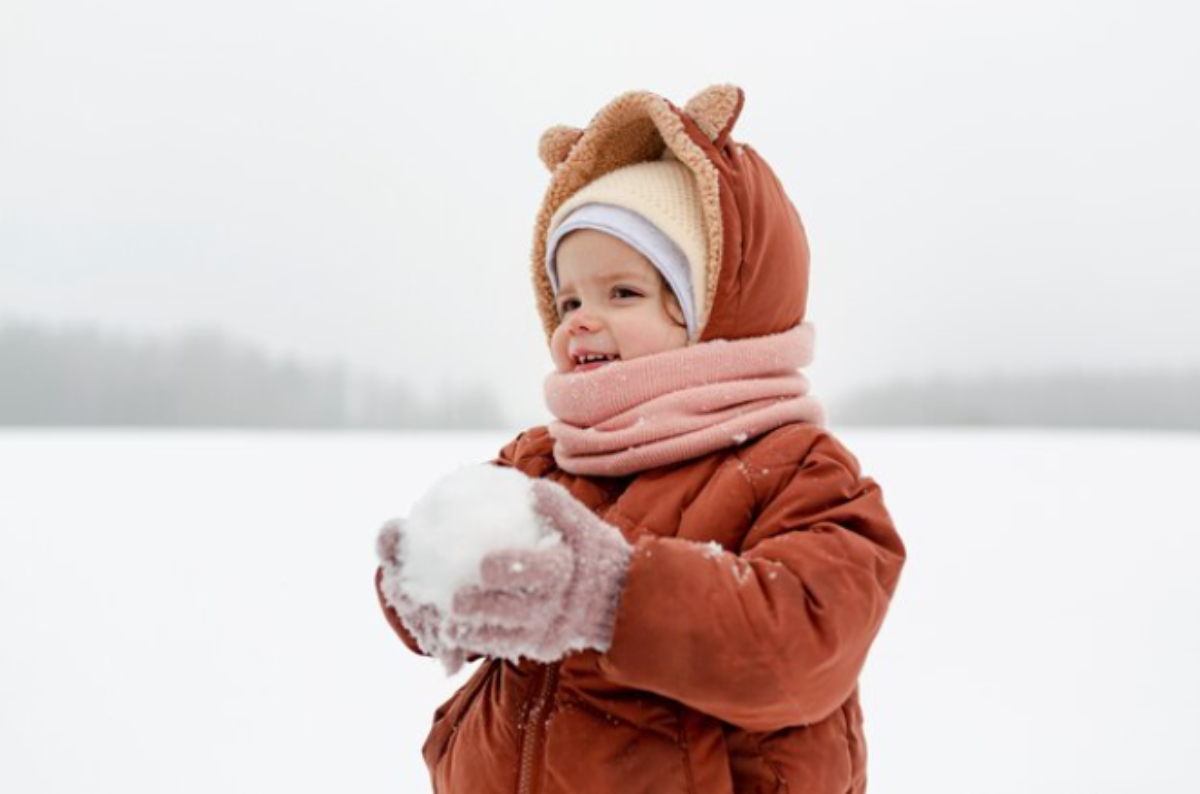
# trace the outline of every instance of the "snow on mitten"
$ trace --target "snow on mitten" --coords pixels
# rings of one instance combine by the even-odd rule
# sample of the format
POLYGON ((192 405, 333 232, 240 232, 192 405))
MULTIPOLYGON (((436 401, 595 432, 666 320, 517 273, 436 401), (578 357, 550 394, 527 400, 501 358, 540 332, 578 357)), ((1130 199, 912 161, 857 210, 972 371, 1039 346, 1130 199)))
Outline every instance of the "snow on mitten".
POLYGON ((562 658, 569 651, 585 649, 607 650, 611 644, 619 603, 633 551, 618 529, 603 521, 556 482, 537 479, 530 484, 534 509, 547 524, 561 534, 564 542, 540 549, 509 549, 488 553, 481 565, 481 584, 464 586, 457 591, 445 631, 457 646, 482 654, 514 660, 522 656, 548 663, 562 658))
POLYGON ((380 590, 385 600, 396 612, 404 626, 412 635, 424 652, 439 659, 450 676, 456 673, 465 663, 466 653, 446 642, 443 632, 444 617, 439 609, 431 604, 416 602, 405 593, 401 585, 403 562, 401 551, 404 518, 394 518, 384 524, 376 538, 376 553, 383 570, 380 590))

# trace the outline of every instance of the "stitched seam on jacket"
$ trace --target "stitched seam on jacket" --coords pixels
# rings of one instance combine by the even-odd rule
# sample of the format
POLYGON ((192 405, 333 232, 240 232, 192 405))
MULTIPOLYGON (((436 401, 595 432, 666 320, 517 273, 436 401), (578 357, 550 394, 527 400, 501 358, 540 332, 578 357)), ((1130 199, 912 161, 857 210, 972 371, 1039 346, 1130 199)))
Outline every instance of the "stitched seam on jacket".
POLYGON ((559 709, 568 708, 579 709, 593 716, 602 723, 611 724, 617 724, 631 728, 640 732, 642 728, 629 720, 607 712, 577 697, 568 695, 559 695, 558 700, 559 709))
POLYGON ((760 757, 765 765, 769 768, 774 775, 778 786, 778 790, 785 793, 789 791, 789 786, 788 782, 777 765, 767 752, 764 745, 764 739, 761 735, 756 738, 756 744, 760 757))
POLYGON ((858 775, 855 758, 854 747, 856 743, 856 739, 852 730, 849 714, 847 710, 848 701, 840 707, 845 734, 846 749, 848 756, 848 762, 849 778, 847 791, 853 791, 854 783, 858 775))
POLYGON ((640 522, 624 514, 616 505, 618 500, 614 499, 597 507, 595 511, 596 515, 608 523, 621 529, 628 529, 628 536, 635 537, 643 532, 648 532, 657 536, 666 536, 644 522, 640 522))
POLYGON ((608 523, 619 527, 623 524, 628 524, 635 528, 642 526, 625 515, 618 507, 618 503, 624 491, 620 494, 607 498, 596 506, 592 511, 595 515, 608 523))
POLYGON ((675 713, 678 741, 683 757, 687 793, 696 794, 697 790, 692 768, 691 756, 686 732, 684 726, 683 706, 676 702, 675 713))
MULTIPOLYGON (((810 426, 800 422, 792 422, 762 436, 761 441, 771 440, 771 444, 756 444, 746 449, 746 456, 750 457, 757 453, 767 455, 775 445, 785 445, 792 436, 808 430, 810 426)), ((785 464, 800 467, 811 452, 813 444, 804 450, 804 455, 798 460, 789 458, 782 460, 755 461, 755 465, 768 465, 777 466, 785 464)))
POLYGON ((803 457, 798 460, 789 459, 780 461, 770 459, 763 461, 755 459, 756 453, 767 454, 771 447, 777 444, 785 444, 792 435, 805 430, 805 426, 800 423, 791 423, 766 434, 755 444, 742 451, 735 452, 735 456, 741 464, 738 468, 753 488, 754 480, 748 472, 756 468, 771 466, 787 465, 798 468, 802 465, 812 448, 806 449, 803 457), (761 442, 772 441, 769 446, 761 442))
POLYGON ((743 479, 750 488, 754 492, 753 482, 748 473, 748 465, 740 452, 735 452, 731 459, 735 463, 737 468, 743 479))
POLYGON ((753 514, 750 518, 742 535, 741 544, 744 548, 745 539, 757 524, 761 510, 764 504, 754 480, 749 472, 753 464, 747 463, 740 453, 735 453, 738 470, 750 492, 751 503, 753 507, 753 514))
MULTIPOLYGON (((754 478, 750 476, 749 472, 757 467, 780 466, 781 462, 763 461, 748 462, 748 458, 752 457, 761 445, 757 444, 745 450, 746 460, 740 451, 734 454, 740 462, 739 469, 751 490, 752 498, 756 508, 756 513, 749 525, 747 534, 756 527, 758 520, 757 508, 762 506, 763 498, 759 491, 754 478)), ((783 426, 782 433, 773 431, 764 436, 763 440, 770 438, 776 443, 781 444, 785 443, 789 437, 805 429, 804 425, 795 423, 783 426)), ((795 476, 807 459, 812 450, 811 446, 804 450, 804 455, 796 460, 781 461, 793 469, 791 477, 795 476)), ((758 482, 767 482, 767 477, 758 478, 758 482)))
MULTIPOLYGON (((437 752, 434 766, 439 765, 444 758, 461 725, 478 696, 496 673, 495 665, 499 662, 492 660, 483 674, 472 678, 460 689, 459 699, 452 704, 458 711, 451 722, 445 738, 437 752)), ((445 716, 450 717, 449 710, 445 716)))

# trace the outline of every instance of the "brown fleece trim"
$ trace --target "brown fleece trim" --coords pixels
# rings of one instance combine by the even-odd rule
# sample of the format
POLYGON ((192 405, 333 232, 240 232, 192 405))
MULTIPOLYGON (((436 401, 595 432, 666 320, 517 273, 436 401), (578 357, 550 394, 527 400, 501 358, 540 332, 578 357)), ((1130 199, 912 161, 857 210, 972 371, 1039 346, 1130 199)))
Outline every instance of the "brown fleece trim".
POLYGON ((715 85, 705 89, 687 102, 683 109, 719 150, 722 137, 729 133, 741 110, 743 94, 737 87, 730 85, 715 85))
POLYGON ((663 99, 658 105, 652 105, 650 109, 667 145, 679 160, 689 167, 697 181, 708 244, 708 259, 705 269, 707 278, 704 300, 697 314, 696 339, 702 338, 715 299, 722 261, 723 225, 720 203, 720 187, 717 169, 700 146, 692 139, 679 116, 663 99))
POLYGON ((572 127, 559 125, 549 128, 544 132, 539 141, 539 157, 548 170, 553 171, 568 155, 571 149, 583 134, 583 130, 572 127))
POLYGON ((704 300, 697 317, 697 339, 701 336, 712 309, 720 274, 722 250, 722 225, 718 171, 700 146, 693 140, 677 110, 664 98, 648 91, 634 91, 622 94, 598 112, 555 169, 535 222, 532 256, 532 277, 536 301, 548 341, 558 324, 551 284, 545 271, 546 237, 552 215, 568 198, 589 182, 626 165, 658 159, 668 150, 693 173, 696 179, 704 220, 707 243, 706 284, 704 300))

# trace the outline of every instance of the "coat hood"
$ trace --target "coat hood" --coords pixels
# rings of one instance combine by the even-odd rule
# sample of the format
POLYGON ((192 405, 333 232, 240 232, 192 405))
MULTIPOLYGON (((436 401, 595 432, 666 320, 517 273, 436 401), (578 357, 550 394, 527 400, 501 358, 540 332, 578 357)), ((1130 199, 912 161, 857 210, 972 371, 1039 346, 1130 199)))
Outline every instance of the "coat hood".
POLYGON ((744 93, 736 86, 718 85, 703 90, 680 108, 657 94, 640 90, 623 94, 601 109, 584 129, 556 125, 542 134, 538 154, 553 175, 536 219, 532 258, 532 276, 538 308, 548 340, 558 324, 552 288, 545 271, 547 231, 555 211, 583 186, 623 166, 661 159, 677 159, 693 173, 703 210, 706 242, 705 284, 698 312, 699 341, 746 338, 784 332, 804 320, 808 290, 809 248, 802 222, 770 166, 749 146, 735 141, 730 135, 744 105, 744 93))

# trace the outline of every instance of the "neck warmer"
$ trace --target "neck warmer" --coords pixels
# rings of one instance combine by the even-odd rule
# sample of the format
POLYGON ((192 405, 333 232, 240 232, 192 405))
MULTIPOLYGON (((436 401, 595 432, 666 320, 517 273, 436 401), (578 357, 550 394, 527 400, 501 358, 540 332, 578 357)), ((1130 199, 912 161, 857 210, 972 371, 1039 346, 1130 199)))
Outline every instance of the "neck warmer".
POLYGON ((696 458, 716 450, 736 446, 791 422, 825 423, 823 406, 809 394, 809 381, 798 369, 812 362, 815 329, 808 322, 782 333, 739 340, 714 340, 626 361, 620 360, 584 373, 551 373, 543 384, 547 407, 557 419, 548 426, 555 443, 553 453, 559 468, 576 475, 620 476, 696 458))

